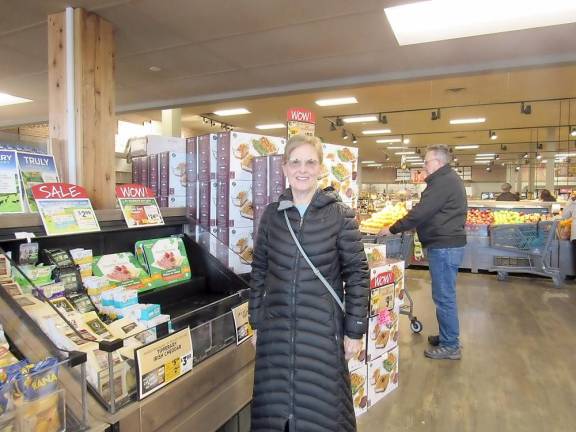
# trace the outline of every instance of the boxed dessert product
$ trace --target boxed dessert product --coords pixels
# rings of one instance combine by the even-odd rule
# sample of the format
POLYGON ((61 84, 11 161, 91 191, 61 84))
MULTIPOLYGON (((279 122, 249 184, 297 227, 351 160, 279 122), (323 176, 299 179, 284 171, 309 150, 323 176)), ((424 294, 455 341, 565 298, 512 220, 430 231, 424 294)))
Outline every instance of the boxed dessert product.
POLYGON ((348 360, 348 370, 352 372, 353 371, 366 365, 366 353, 367 355, 366 346, 366 336, 365 333, 362 337, 362 347, 352 358, 348 360))
POLYGON ((148 158, 146 157, 137 158, 139 159, 140 180, 140 184, 149 187, 150 182, 149 181, 149 175, 148 158))
POLYGON ((94 276, 103 276, 111 287, 121 286, 140 290, 151 287, 151 281, 146 272, 132 253, 128 252, 120 252, 122 253, 111 254, 99 256, 94 258, 93 269, 94 276))
POLYGON ((268 202, 276 202, 279 198, 282 193, 286 190, 287 186, 287 181, 284 175, 283 168, 283 155, 274 155, 269 157, 269 198, 268 202))
POLYGON ((369 316, 371 317, 376 316, 380 313, 385 310, 390 310, 394 308, 395 302, 395 283, 391 283, 386 285, 378 287, 371 287, 370 292, 370 301, 369 316))
POLYGON ((364 251, 365 251, 369 267, 371 268, 380 266, 385 265, 386 259, 386 245, 382 244, 364 243, 364 251))
POLYGON ((161 196, 185 196, 187 183, 186 172, 186 153, 170 152, 159 153, 159 181, 160 187, 159 192, 161 196))
POLYGON ((381 356, 386 352, 398 346, 399 330, 399 309, 397 306, 394 310, 385 312, 383 316, 377 316, 369 318, 368 333, 367 358, 369 361, 381 356))
POLYGON ((218 167, 217 152, 218 138, 216 134, 209 134, 196 137, 197 142, 198 166, 198 181, 212 181, 216 180, 216 175, 218 167))
POLYGON ((269 158, 264 156, 254 157, 252 169, 253 174, 252 179, 252 185, 253 201, 254 205, 264 205, 268 203, 268 168, 269 158))
POLYGON ((360 367, 350 372, 350 378, 353 402, 355 415, 358 416, 366 412, 368 408, 368 366, 363 363, 360 367))
POLYGON ((198 150, 196 137, 187 138, 186 151, 186 179, 187 183, 186 192, 186 198, 187 216, 197 219, 198 217, 198 150))
POLYGON ((368 363, 368 406, 370 407, 386 396, 398 387, 398 348, 389 351, 380 357, 368 363))
POLYGON ((283 153, 286 142, 283 138, 236 132, 218 133, 218 174, 221 179, 228 178, 232 180, 252 181, 253 158, 260 156, 268 156, 283 153))
POLYGON ((245 274, 250 273, 252 268, 250 264, 247 260, 252 261, 252 249, 250 248, 246 250, 251 252, 249 253, 247 252, 243 254, 243 256, 237 254, 229 250, 228 249, 228 254, 227 263, 223 263, 236 274, 245 274))
POLYGON ((155 196, 159 196, 159 184, 158 161, 158 154, 152 154, 147 157, 148 163, 148 187, 154 192, 155 196))
POLYGON ((224 214, 219 211, 218 218, 223 221, 227 219, 228 225, 226 226, 240 228, 249 227, 253 228, 254 209, 252 199, 252 181, 232 181, 230 184, 229 198, 228 203, 228 213, 227 218, 224 219, 224 214))
POLYGON ((357 174, 358 148, 329 144, 323 144, 324 155, 324 159, 322 167, 322 173, 320 177, 319 187, 323 188, 331 186, 340 194, 342 201, 351 202, 358 197, 357 174))
POLYGON ((201 226, 208 229, 210 226, 210 220, 211 216, 210 212, 211 202, 211 193, 212 189, 210 181, 200 181, 198 184, 199 190, 198 213, 199 222, 201 226))
POLYGON ((186 196, 184 195, 170 195, 166 197, 161 197, 166 199, 166 206, 164 207, 173 208, 181 208, 186 207, 186 196))
POLYGON ((211 213, 213 209, 214 210, 211 217, 215 219, 215 224, 212 226, 217 226, 220 228, 227 228, 229 225, 230 194, 230 185, 228 180, 217 180, 215 187, 216 189, 215 206, 214 208, 211 207, 211 213))
POLYGON ((196 220, 198 219, 198 208, 199 198, 198 194, 199 190, 197 181, 193 181, 188 183, 186 195, 185 199, 186 211, 186 215, 196 220))
POLYGON ((182 238, 178 237, 169 237, 163 238, 138 241, 135 245, 136 256, 138 260, 151 277, 151 287, 155 288, 170 283, 187 280, 191 278, 190 266, 182 238))
POLYGON ((254 245, 253 242, 253 227, 238 228, 234 227, 229 229, 229 240, 228 245, 230 249, 239 256, 240 260, 243 264, 251 264, 252 262, 254 245))

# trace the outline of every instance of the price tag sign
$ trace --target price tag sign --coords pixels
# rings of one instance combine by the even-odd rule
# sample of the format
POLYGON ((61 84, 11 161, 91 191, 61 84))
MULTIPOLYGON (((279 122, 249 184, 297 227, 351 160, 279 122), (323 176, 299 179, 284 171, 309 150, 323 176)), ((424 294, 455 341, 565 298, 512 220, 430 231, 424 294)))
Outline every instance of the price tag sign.
POLYGON ((316 120, 315 115, 312 111, 299 108, 293 108, 288 110, 287 115, 287 132, 288 139, 295 135, 314 136, 315 134, 315 124, 316 120))
POLYGON ((237 345, 239 345, 243 342, 249 339, 253 334, 253 330, 249 324, 248 315, 248 302, 246 302, 232 309, 236 331, 237 345))
POLYGON ((98 231, 100 231, 99 224, 87 193, 85 189, 76 185, 64 183, 44 183, 32 187, 31 191, 42 220, 45 229, 48 236, 56 235, 75 234, 98 231))
POLYGON ((153 191, 151 189, 139 184, 129 184, 116 187, 116 195, 128 228, 135 228, 145 226, 150 226, 165 225, 153 191))
POLYGON ((136 370, 138 385, 138 396, 139 400, 143 399, 180 377, 192 370, 193 362, 193 349, 190 328, 185 328, 166 337, 139 348, 135 350, 136 370))

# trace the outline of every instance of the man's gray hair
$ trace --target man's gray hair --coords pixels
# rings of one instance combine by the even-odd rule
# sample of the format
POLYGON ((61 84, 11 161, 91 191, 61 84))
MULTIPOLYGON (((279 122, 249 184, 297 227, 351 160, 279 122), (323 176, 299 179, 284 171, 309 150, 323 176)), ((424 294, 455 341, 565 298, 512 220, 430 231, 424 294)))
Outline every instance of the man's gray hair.
POLYGON ((444 144, 435 144, 427 147, 427 152, 433 152, 435 157, 443 164, 449 164, 452 160, 452 155, 448 146, 444 144))

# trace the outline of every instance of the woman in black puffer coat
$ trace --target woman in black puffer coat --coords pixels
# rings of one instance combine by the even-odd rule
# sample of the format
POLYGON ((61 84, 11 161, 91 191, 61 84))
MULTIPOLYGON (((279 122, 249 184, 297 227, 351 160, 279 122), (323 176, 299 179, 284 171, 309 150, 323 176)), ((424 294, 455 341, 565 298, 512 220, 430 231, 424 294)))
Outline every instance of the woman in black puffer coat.
POLYGON ((346 358, 351 356, 361 348, 360 338, 366 332, 369 282, 368 266, 353 211, 341 202, 334 190, 317 190, 317 181, 322 161, 322 146, 316 138, 297 136, 288 141, 285 154, 284 171, 291 186, 277 203, 270 204, 262 217, 255 247, 250 292, 250 323, 256 331, 256 356, 251 431, 256 432, 355 432, 356 425, 346 358), (287 227, 284 212, 308 257, 345 303, 346 315, 301 255, 287 227))

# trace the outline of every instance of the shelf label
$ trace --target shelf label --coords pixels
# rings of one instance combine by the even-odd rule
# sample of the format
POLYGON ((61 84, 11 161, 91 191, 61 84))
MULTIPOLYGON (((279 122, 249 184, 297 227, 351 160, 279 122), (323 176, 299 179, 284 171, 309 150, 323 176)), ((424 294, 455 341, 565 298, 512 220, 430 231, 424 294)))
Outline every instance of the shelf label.
POLYGON ((153 191, 149 188, 138 184, 128 184, 116 187, 116 194, 125 220, 129 228, 134 228, 138 227, 164 225, 164 222, 153 191))
POLYGON ((188 327, 135 350, 136 369, 136 373, 138 385, 138 398, 141 400, 192 370, 193 362, 193 348, 190 330, 188 327))
POLYGON ((31 191, 42 220, 45 229, 48 236, 84 233, 89 232, 100 231, 100 227, 86 190, 80 186, 66 183, 45 183, 32 186, 31 191))
POLYGON ((249 324, 248 315, 248 302, 246 302, 232 309, 234 320, 236 333, 237 345, 239 345, 243 342, 249 339, 253 334, 253 330, 249 324))

